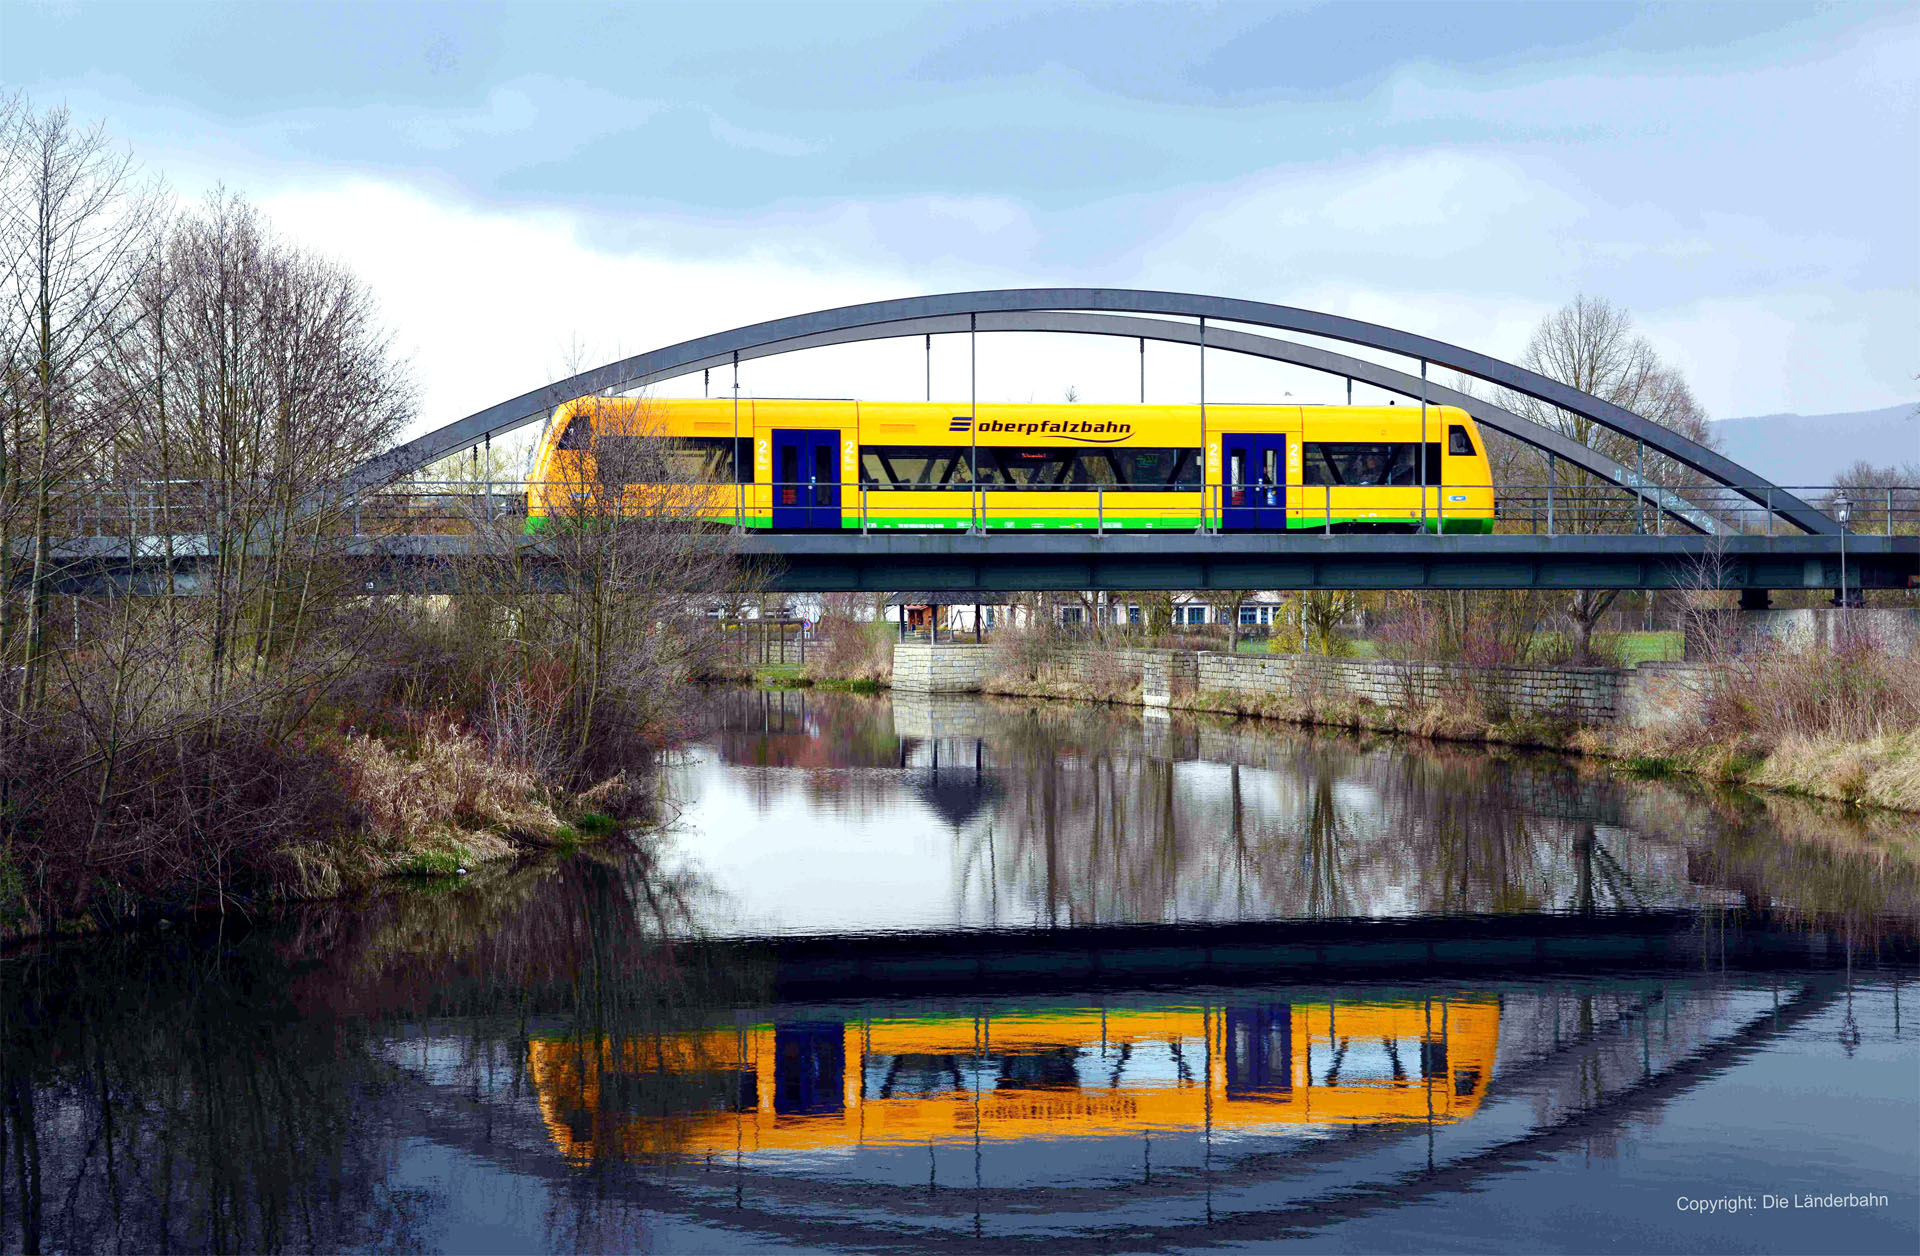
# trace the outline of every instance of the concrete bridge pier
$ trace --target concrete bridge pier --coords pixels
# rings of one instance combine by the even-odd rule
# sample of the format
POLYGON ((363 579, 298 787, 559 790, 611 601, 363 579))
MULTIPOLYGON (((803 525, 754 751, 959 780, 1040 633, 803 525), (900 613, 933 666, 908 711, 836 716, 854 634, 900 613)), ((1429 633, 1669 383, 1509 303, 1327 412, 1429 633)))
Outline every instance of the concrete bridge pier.
POLYGON ((1795 651, 1839 648, 1848 637, 1898 655, 1920 647, 1920 609, 1895 607, 1866 607, 1853 590, 1849 590, 1849 605, 1793 609, 1768 607, 1763 590, 1758 598, 1750 599, 1743 593, 1740 610, 1709 613, 1705 624, 1688 626, 1685 654, 1687 658, 1701 658, 1709 652, 1701 631, 1720 633, 1722 646, 1777 648, 1795 651))

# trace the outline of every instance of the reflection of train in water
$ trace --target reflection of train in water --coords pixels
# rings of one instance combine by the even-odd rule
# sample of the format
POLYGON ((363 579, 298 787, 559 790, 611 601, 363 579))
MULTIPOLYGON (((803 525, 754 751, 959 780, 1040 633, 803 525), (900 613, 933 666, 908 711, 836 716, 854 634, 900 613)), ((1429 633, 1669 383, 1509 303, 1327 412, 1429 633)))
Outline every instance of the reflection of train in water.
POLYGON ((1498 1043, 1499 1009, 1490 997, 1433 1002, 1050 1010, 988 1016, 784 1023, 592 1043, 571 1039, 534 1041, 529 1062, 543 1117, 557 1146, 571 1159, 828 1149, 947 1140, 1102 1137, 1179 1129, 1249 1130, 1284 1125, 1367 1125, 1461 1121, 1476 1111, 1490 1077, 1498 1043))

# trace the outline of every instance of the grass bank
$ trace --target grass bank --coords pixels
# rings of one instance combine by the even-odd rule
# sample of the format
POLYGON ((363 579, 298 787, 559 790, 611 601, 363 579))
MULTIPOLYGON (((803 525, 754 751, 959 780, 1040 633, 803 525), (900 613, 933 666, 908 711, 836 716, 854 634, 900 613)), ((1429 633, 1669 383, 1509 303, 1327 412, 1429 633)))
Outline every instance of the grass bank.
MULTIPOLYGON (((1515 714, 1493 684, 1486 693, 1468 692, 1417 704, 1384 703, 1337 692, 1250 692, 1201 689, 1172 699, 1179 709, 1350 731, 1564 751, 1604 759, 1619 770, 1640 775, 1678 774, 1854 805, 1920 812, 1920 659, 1861 644, 1848 650, 1755 651, 1726 657, 1701 670, 1692 689, 1672 694, 1673 710, 1655 727, 1584 723, 1572 718, 1515 714)), ((1042 640, 1007 640, 983 688, 995 694, 1132 705, 1141 703, 1140 676, 1108 651, 1068 651, 1042 640)))

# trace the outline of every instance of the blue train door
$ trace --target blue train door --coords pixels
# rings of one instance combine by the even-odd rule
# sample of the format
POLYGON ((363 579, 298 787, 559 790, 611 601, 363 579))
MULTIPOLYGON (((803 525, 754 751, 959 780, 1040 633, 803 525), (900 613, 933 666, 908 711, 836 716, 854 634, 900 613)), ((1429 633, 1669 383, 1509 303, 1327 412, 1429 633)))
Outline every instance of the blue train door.
POLYGON ((824 1115, 844 1110, 845 1055, 843 1027, 840 1022, 798 1022, 775 1027, 774 1106, 776 1116, 824 1115))
POLYGON ((1282 434, 1230 434, 1222 436, 1222 528, 1229 530, 1283 530, 1286 526, 1286 436, 1282 434))
POLYGON ((839 431, 776 429, 772 433, 773 483, 772 527, 776 530, 840 529, 841 525, 840 494, 839 431))
POLYGON ((1225 1008, 1226 1093, 1229 1098, 1287 1098, 1292 1088, 1291 1004, 1277 1004, 1245 1008, 1225 1008))

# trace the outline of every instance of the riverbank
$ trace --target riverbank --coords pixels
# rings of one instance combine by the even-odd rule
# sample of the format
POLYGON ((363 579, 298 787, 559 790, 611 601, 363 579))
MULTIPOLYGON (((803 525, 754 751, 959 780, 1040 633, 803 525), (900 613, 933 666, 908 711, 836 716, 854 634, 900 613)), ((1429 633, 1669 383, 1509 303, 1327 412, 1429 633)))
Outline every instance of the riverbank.
MULTIPOLYGON (((101 840, 96 851, 48 851, 45 844, 18 841, 0 853, 0 943, 105 930, 208 912, 254 912, 268 906, 341 899, 389 883, 457 881, 479 867, 547 853, 565 853, 650 821, 656 804, 645 766, 611 770, 587 787, 570 787, 502 732, 439 710, 428 713, 383 707, 376 718, 359 710, 359 729, 343 715, 268 748, 249 740, 248 778, 218 805, 199 810, 216 821, 195 832, 165 832, 149 844, 146 865, 127 858, 119 841, 101 840)), ((210 759, 203 780, 233 780, 227 762, 210 759)), ((652 742, 627 749, 651 762, 652 742)))
POLYGON ((381 886, 455 882, 483 868, 548 853, 568 854, 650 821, 654 808, 652 790, 631 772, 618 771, 586 789, 567 789, 504 755, 477 732, 440 716, 418 721, 406 734, 346 732, 313 738, 301 749, 307 787, 319 781, 335 794, 329 809, 335 822, 325 830, 292 837, 236 863, 232 882, 210 886, 193 877, 137 894, 100 873, 77 901, 32 892, 47 879, 45 862, 0 858, 0 944, 105 931, 158 920, 349 897, 381 886))
MULTIPOLYGON (((992 645, 899 643, 885 683, 911 692, 966 692, 1127 705, 1277 720, 1302 726, 1561 751, 1600 759, 1633 776, 1677 774, 1853 805, 1920 813, 1920 664, 1872 651, 1809 650, 1755 654, 1713 664, 1648 661, 1629 668, 1470 665, 1465 663, 1140 649, 1124 645, 1069 646, 1043 639, 1010 637, 992 645)), ((817 686, 836 682, 829 668, 817 663, 807 673, 817 686)), ((875 671, 863 658, 862 681, 875 671)))
POLYGON ((1770 747, 1749 736, 1717 738, 1704 728, 1625 728, 1536 715, 1522 718, 1495 715, 1479 704, 1433 702, 1410 708, 1380 706, 1362 699, 1304 700, 1283 695, 1249 701, 1245 696, 1212 692, 1173 705, 1191 711, 1280 720, 1302 726, 1418 737, 1433 740, 1552 750, 1605 760, 1616 770, 1632 776, 1686 775, 1710 782, 1778 792, 1854 806, 1920 813, 1920 734, 1886 734, 1863 739, 1790 737, 1770 747))

